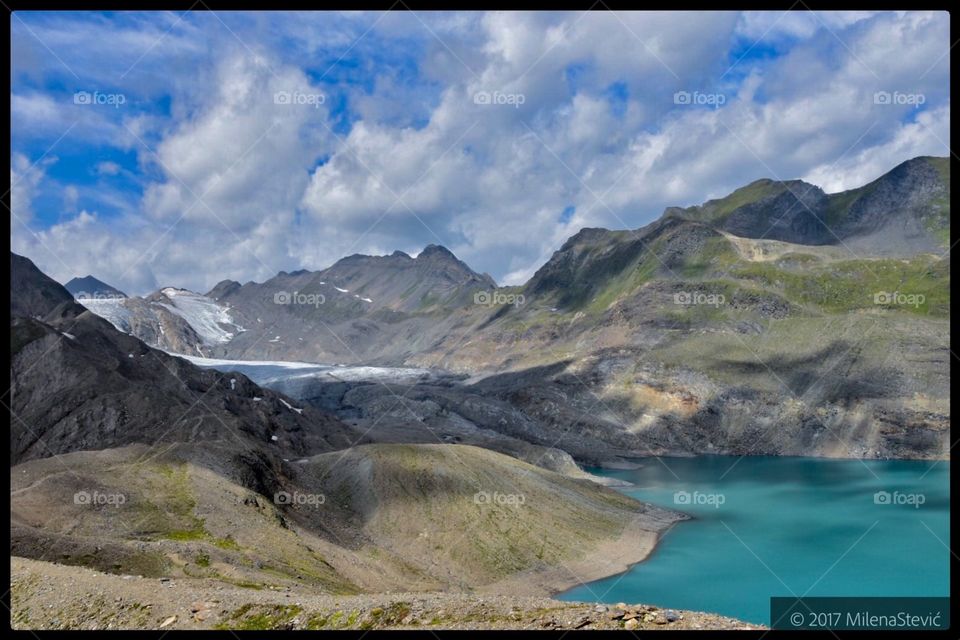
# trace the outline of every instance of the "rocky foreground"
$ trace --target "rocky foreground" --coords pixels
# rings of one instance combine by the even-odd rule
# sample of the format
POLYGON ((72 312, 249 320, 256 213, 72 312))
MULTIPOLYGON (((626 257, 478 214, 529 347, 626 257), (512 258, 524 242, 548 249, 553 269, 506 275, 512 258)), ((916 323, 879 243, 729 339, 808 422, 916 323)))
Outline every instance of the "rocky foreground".
POLYGON ((250 629, 489 629, 760 629, 765 628, 718 615, 660 608, 641 604, 612 606, 558 601, 549 598, 435 593, 399 593, 338 596, 295 590, 245 589, 206 579, 158 579, 108 574, 92 570, 15 557, 12 561, 11 592, 12 625, 17 629, 250 629))

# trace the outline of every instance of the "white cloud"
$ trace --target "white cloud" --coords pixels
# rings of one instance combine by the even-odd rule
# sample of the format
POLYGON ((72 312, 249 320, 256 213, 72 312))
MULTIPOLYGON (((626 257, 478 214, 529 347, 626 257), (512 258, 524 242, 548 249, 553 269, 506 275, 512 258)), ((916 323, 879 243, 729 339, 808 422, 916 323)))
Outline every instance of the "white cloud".
POLYGON ((820 186, 829 193, 851 189, 867 183, 881 176, 895 166, 909 159, 923 155, 948 156, 950 151, 946 144, 949 139, 949 109, 945 106, 934 111, 921 113, 914 122, 901 124, 888 141, 865 150, 843 157, 837 162, 814 167, 804 176, 804 180, 820 186))
POLYGON ((11 172, 10 177, 11 185, 10 194, 11 210, 15 218, 14 229, 20 224, 28 224, 33 217, 32 200, 45 175, 45 167, 54 162, 56 158, 45 158, 36 163, 31 163, 27 157, 20 153, 14 153, 11 159, 11 172))
POLYGON ((109 161, 104 161, 96 164, 96 170, 99 175, 104 175, 113 176, 119 174, 122 168, 117 163, 109 161))
MULTIPOLYGON (((639 227, 659 215, 665 206, 695 204, 761 177, 802 178, 832 190, 857 186, 916 154, 946 155, 949 117, 948 20, 940 13, 841 13, 797 14, 687 14, 618 12, 614 13, 419 14, 388 14, 230 16, 231 26, 243 43, 208 20, 187 20, 170 32, 193 65, 169 78, 170 112, 63 111, 52 96, 34 89, 14 90, 14 122, 44 140, 69 123, 64 113, 83 115, 81 140, 97 135, 139 155, 137 177, 147 183, 139 210, 111 218, 88 213, 38 233, 45 244, 64 247, 82 272, 98 270, 107 282, 136 293, 159 282, 203 290, 223 278, 263 280, 281 269, 322 268, 348 253, 414 252, 427 243, 443 243, 474 267, 508 283, 522 283, 568 237, 584 226, 639 227), (923 109, 873 104, 875 91, 916 92, 926 97, 923 109), (717 109, 674 104, 675 91, 721 92, 726 103, 717 109), (751 37, 775 45, 777 55, 744 58, 733 73, 725 73, 751 37), (320 107, 275 104, 276 93, 325 96, 320 107), (522 97, 522 104, 475 104, 474 95, 483 91, 522 97), (415 64, 390 66, 374 61, 387 50, 417 56, 415 64), (349 130, 340 129, 345 112, 351 116, 349 130), (561 212, 572 205, 573 217, 563 222, 561 212)), ((152 96, 164 86, 156 71, 174 55, 166 45, 131 72, 132 94, 152 96)), ((127 25, 121 40, 124 65, 143 54, 157 26, 127 25)), ((107 22, 90 25, 69 38, 58 21, 56 45, 74 47, 110 31, 107 22)), ((14 194, 25 212, 41 177, 33 176, 14 194)), ((94 167, 98 175, 126 175, 119 165, 104 160, 94 167)), ((35 238, 17 246, 42 253, 35 238)), ((79 56, 74 62, 86 69, 91 59, 79 56)))

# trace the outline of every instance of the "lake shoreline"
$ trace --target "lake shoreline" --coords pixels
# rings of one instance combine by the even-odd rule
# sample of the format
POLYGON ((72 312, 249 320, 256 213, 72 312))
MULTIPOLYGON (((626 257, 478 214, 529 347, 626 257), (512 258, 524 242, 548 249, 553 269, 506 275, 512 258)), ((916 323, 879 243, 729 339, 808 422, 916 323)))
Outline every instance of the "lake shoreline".
MULTIPOLYGON (((579 561, 560 567, 523 572, 492 584, 479 587, 477 593, 507 593, 535 597, 554 597, 579 586, 624 574, 645 561, 655 552, 662 538, 679 523, 695 519, 688 514, 674 511, 678 516, 658 531, 632 530, 629 526, 618 538, 602 542, 579 561)), ((649 505, 660 509, 659 505, 649 505)))
POLYGON ((589 473, 593 473, 590 469, 606 471, 633 471, 641 468, 651 460, 665 459, 688 460, 698 458, 750 458, 757 459, 761 458, 782 459, 814 459, 828 461, 898 462, 930 462, 934 463, 947 462, 951 460, 949 453, 939 456, 894 458, 896 457, 857 457, 833 455, 819 455, 815 453, 801 454, 748 454, 716 452, 706 453, 673 452, 662 455, 626 456, 621 458, 601 461, 595 464, 580 464, 581 468, 589 473))
POLYGON ((949 593, 949 551, 939 542, 949 535, 949 461, 921 460, 843 460, 815 457, 755 456, 741 458, 716 455, 648 462, 635 470, 604 470, 586 467, 592 473, 631 481, 635 486, 621 489, 625 494, 644 502, 683 509, 693 516, 694 526, 669 529, 673 537, 660 536, 655 550, 621 574, 554 594, 561 601, 648 602, 659 606, 709 612, 767 625, 770 596, 817 587, 812 596, 829 595, 833 592, 869 596, 929 596, 949 593), (889 550, 908 535, 915 543, 911 557, 890 557, 889 550), (729 577, 748 572, 752 579, 730 582, 729 577))

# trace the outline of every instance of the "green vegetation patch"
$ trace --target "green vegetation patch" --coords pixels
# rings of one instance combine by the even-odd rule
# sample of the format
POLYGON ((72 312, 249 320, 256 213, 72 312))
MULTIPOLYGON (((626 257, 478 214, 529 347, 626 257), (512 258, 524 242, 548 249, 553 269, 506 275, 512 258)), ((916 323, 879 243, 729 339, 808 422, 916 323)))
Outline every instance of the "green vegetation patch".
POLYGON ((246 604, 232 612, 228 619, 216 625, 215 629, 226 630, 269 630, 286 628, 292 620, 303 612, 302 606, 294 605, 262 605, 246 604))
POLYGON ((949 279, 934 259, 916 258, 909 260, 855 260, 832 263, 804 273, 788 271, 769 263, 753 263, 738 265, 732 270, 732 274, 778 290, 791 301, 799 304, 815 306, 826 312, 847 312, 859 309, 889 308, 915 314, 947 317, 949 313, 949 279))

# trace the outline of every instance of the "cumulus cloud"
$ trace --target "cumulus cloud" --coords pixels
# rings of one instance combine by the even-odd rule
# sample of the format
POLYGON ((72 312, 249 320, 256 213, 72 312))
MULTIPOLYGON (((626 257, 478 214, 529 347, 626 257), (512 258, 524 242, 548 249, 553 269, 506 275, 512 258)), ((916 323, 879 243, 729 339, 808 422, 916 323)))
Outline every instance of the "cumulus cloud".
POLYGON ((95 213, 113 194, 98 201, 90 185, 69 193, 79 212, 52 226, 34 222, 30 233, 14 228, 15 245, 62 278, 76 276, 47 254, 61 246, 77 268, 138 294, 156 285, 176 284, 204 291, 222 278, 264 280, 282 269, 321 268, 350 253, 416 252, 427 243, 443 243, 472 266, 508 284, 522 283, 565 239, 585 226, 637 228, 657 217, 666 206, 695 204, 761 177, 807 179, 830 191, 858 186, 914 155, 947 155, 949 113, 948 20, 938 13, 693 14, 611 12, 607 13, 401 13, 224 15, 228 28, 209 19, 166 15, 162 20, 106 18, 83 22, 68 36, 69 15, 44 20, 33 27, 57 46, 80 53, 64 58, 99 83, 113 82, 131 98, 125 110, 62 110, 60 89, 38 83, 45 73, 70 74, 15 28, 14 49, 29 53, 13 89, 14 125, 25 130, 17 163, 25 177, 15 199, 29 213, 44 176, 26 173, 33 159, 74 121, 76 130, 59 143, 74 152, 96 140, 128 154, 128 162, 102 159, 91 149, 90 173, 101 180, 133 176, 137 204, 118 215, 95 213), (108 75, 92 61, 103 38, 116 29, 121 52, 108 75), (923 95, 923 104, 879 104, 877 92, 923 95), (174 60, 190 62, 183 72, 164 77, 161 71, 174 60), (706 102, 678 103, 677 92, 706 98, 706 102))

